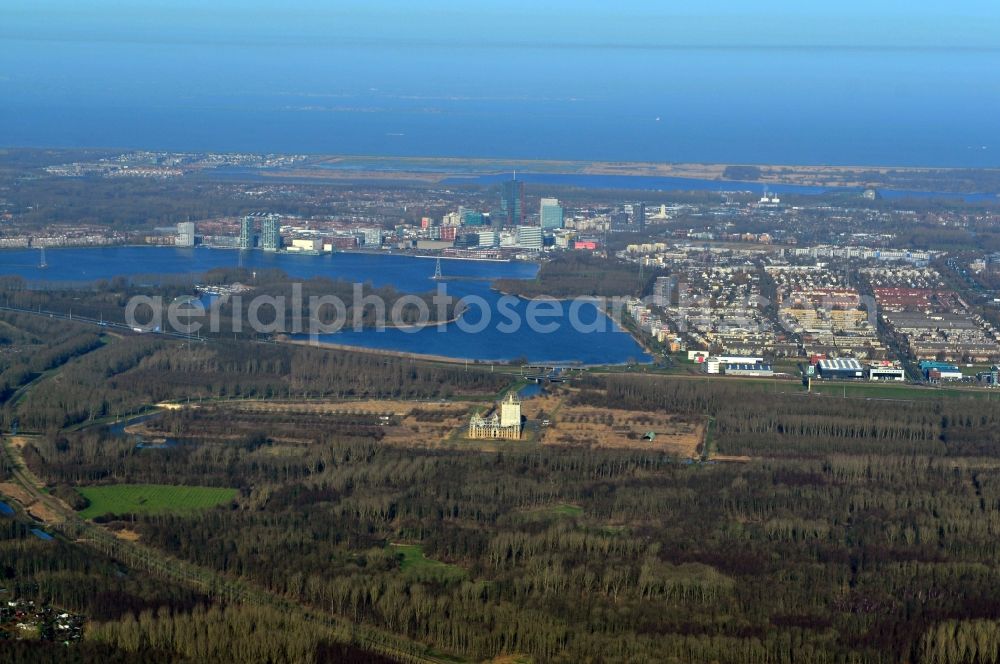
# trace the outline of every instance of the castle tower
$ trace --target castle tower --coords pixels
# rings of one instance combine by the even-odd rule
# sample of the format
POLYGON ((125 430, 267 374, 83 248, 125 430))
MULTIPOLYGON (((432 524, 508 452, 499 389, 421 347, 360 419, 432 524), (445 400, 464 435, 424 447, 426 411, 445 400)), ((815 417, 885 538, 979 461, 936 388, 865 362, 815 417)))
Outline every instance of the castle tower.
POLYGON ((501 404, 500 409, 500 427, 512 427, 516 426, 520 429, 521 423, 521 407, 520 400, 514 392, 509 392, 501 404))

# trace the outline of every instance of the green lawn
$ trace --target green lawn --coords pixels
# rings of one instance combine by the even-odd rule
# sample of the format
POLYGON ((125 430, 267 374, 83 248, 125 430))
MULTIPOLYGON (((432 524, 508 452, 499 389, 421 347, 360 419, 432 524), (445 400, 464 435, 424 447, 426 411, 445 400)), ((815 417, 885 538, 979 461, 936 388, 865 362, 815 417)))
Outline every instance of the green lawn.
POLYGON ((237 490, 228 488, 200 487, 173 485, 125 484, 117 485, 82 487, 77 489, 91 504, 79 514, 84 518, 92 518, 108 514, 121 514, 136 513, 149 514, 173 512, 178 513, 191 512, 210 508, 231 501, 237 495, 237 490))
POLYGON ((394 553, 401 557, 400 568, 405 575, 415 580, 447 580, 465 576, 465 571, 456 566, 428 558, 424 554, 421 545, 396 544, 391 544, 394 553))

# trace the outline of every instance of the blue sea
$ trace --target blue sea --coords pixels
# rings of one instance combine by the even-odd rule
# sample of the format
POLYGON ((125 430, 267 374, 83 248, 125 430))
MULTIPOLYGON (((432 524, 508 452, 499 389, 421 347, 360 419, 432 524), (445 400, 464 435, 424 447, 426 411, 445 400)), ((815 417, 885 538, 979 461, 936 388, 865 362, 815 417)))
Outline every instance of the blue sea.
POLYGON ((47 268, 40 268, 37 250, 0 250, 0 275, 20 275, 34 286, 87 284, 124 275, 140 283, 155 284, 176 276, 197 276, 212 268, 244 266, 248 269, 279 269, 294 277, 306 279, 316 276, 395 288, 406 293, 434 292, 440 283, 454 300, 465 299, 470 309, 460 322, 413 331, 395 329, 355 331, 347 328, 335 334, 321 335, 316 340, 353 346, 485 361, 506 361, 523 358, 535 362, 587 364, 615 364, 651 360, 633 338, 606 318, 593 303, 581 303, 572 310, 569 303, 542 305, 504 296, 490 289, 490 281, 499 278, 533 279, 538 270, 536 263, 462 260, 442 260, 442 274, 458 280, 437 282, 431 279, 435 270, 435 260, 410 256, 356 253, 311 256, 255 251, 243 252, 203 248, 145 247, 55 248, 47 250, 47 268), (559 308, 554 315, 547 313, 547 305, 559 308))
POLYGON ((103 146, 191 150, 656 161, 995 167, 1000 165, 1000 49, 829 48, 689 48, 606 46, 478 46, 473 35, 421 44, 372 44, 314 40, 259 44, 201 39, 167 41, 124 38, 89 41, 83 36, 46 40, 43 33, 24 40, 13 34, 0 41, 0 146, 103 146))

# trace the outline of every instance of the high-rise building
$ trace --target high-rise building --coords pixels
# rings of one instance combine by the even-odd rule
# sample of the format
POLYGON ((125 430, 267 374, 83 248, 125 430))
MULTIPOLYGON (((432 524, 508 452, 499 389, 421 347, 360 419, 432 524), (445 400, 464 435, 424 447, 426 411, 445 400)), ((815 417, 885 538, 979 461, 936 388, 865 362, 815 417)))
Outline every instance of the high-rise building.
POLYGON ((666 277, 657 277, 655 281, 653 294, 654 298, 654 305, 662 307, 669 307, 672 295, 677 289, 677 276, 668 276, 666 277))
POLYGON ((523 249, 540 250, 543 248, 543 239, 541 227, 535 226, 526 226, 522 225, 517 227, 517 245, 523 249))
POLYGON ((177 235, 175 239, 175 245, 181 247, 193 247, 195 243, 195 224, 192 222, 183 222, 177 224, 177 235))
POLYGON ((280 222, 278 217, 274 215, 269 215, 263 219, 261 226, 261 247, 266 251, 276 251, 281 248, 280 226, 280 222))
POLYGON ((629 205, 612 210, 609 215, 610 228, 615 231, 621 231, 628 230, 627 225, 628 227, 631 215, 629 205))
POLYGON ((562 228, 564 223, 564 218, 563 209, 560 205, 558 199, 552 198, 542 198, 540 201, 540 212, 539 214, 541 229, 551 229, 562 228))
POLYGON ((645 226, 646 216, 645 204, 640 202, 632 204, 632 218, 631 222, 639 231, 643 230, 645 226))
POLYGON ((239 241, 237 246, 241 249, 249 249, 255 247, 254 236, 254 217, 249 215, 241 220, 239 241))
POLYGON ((524 219, 524 182, 514 179, 502 183, 501 188, 499 218, 501 224, 507 226, 515 226, 523 223, 524 219))

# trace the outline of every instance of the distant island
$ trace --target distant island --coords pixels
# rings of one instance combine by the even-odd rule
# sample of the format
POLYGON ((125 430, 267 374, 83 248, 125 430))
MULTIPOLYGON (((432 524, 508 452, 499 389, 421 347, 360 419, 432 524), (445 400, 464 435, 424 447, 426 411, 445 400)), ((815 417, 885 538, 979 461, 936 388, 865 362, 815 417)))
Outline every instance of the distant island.
POLYGON ((369 179, 436 183, 493 175, 504 175, 519 171, 532 174, 642 177, 743 182, 779 186, 801 186, 827 188, 877 188, 935 192, 975 193, 1000 191, 1000 169, 875 166, 738 164, 537 160, 515 160, 478 158, 360 156, 316 156, 287 167, 262 170, 260 174, 272 177, 306 178, 325 181, 369 179))
POLYGON ((735 182, 767 187, 791 187, 884 189, 920 192, 945 192, 963 194, 1000 192, 1000 168, 965 168, 840 165, 743 164, 630 161, 591 161, 441 157, 279 154, 224 152, 193 153, 147 150, 122 151, 102 148, 55 150, 0 148, 0 162, 10 167, 44 166, 47 174, 68 177, 95 175, 104 177, 159 178, 166 179, 198 175, 210 177, 240 175, 258 178, 332 183, 343 182, 408 182, 424 184, 482 184, 484 179, 505 178, 517 173, 531 176, 668 178, 696 182, 735 182))

